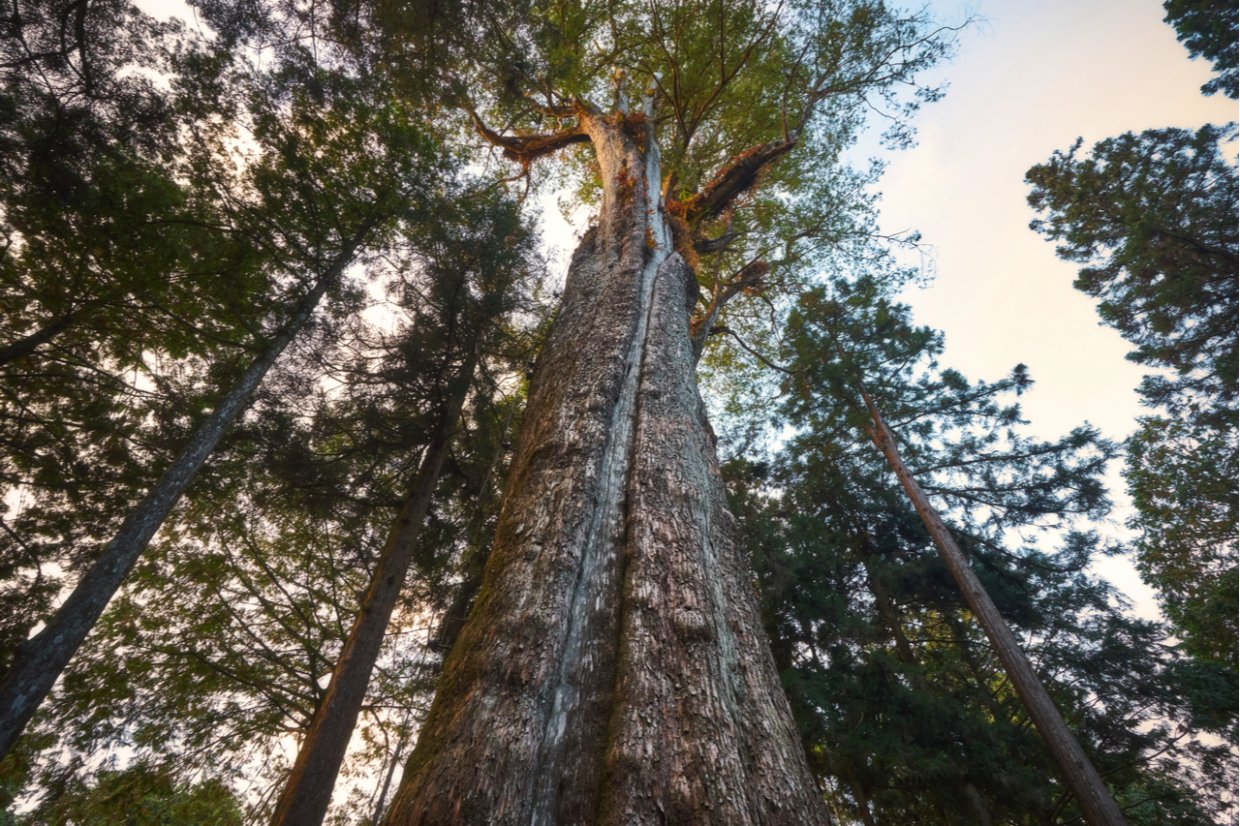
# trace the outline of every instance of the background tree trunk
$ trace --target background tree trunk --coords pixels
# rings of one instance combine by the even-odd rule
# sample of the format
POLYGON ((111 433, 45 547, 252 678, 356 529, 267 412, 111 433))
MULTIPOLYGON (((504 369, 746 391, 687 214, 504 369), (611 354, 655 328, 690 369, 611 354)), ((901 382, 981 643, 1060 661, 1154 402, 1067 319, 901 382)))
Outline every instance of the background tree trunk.
POLYGON ((673 246, 659 203, 659 156, 642 118, 588 114, 581 119, 599 160, 604 193, 598 223, 584 236, 570 266, 561 309, 539 360, 482 590, 447 662, 438 692, 392 808, 389 823, 645 824, 649 823, 822 824, 828 819, 807 767, 763 632, 747 563, 736 550, 709 429, 696 388, 688 320, 697 282, 673 246))
POLYGON ((371 218, 349 239, 323 272, 319 273, 310 291, 297 304, 286 321, 267 343, 265 348, 221 398, 214 409, 149 492, 129 514, 117 532, 45 627, 18 648, 16 658, 0 684, 0 758, 9 752, 138 559, 224 434, 249 405, 250 399, 282 352, 309 320, 322 298, 338 281, 375 223, 371 218))
POLYGON ((1093 826, 1125 826, 1126 820, 1097 771, 1065 722, 1009 627, 931 503, 902 460, 893 437, 874 401, 865 390, 859 388, 871 420, 870 433, 876 445, 883 453, 929 533, 970 609, 989 638, 1007 674, 1042 738, 1058 764, 1061 776, 1077 801, 1087 822, 1093 826))
POLYGON ((328 809, 336 780, 360 713, 367 688, 397 599, 404 583, 472 381, 478 356, 474 351, 460 367, 440 416, 439 426, 428 445, 384 545, 355 620, 334 667, 328 688, 314 715, 277 805, 272 821, 274 826, 322 823, 328 809))

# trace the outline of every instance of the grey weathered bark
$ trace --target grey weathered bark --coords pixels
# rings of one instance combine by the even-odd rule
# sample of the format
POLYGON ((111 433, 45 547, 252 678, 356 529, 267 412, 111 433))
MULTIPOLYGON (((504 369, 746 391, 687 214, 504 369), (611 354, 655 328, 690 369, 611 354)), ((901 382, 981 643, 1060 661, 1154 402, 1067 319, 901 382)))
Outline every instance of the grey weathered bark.
POLYGON ((1090 826, 1123 826, 1126 822, 1118 805, 1110 794, 1097 771, 1066 724, 1010 629, 940 517, 902 460, 893 437, 873 399, 863 388, 859 388, 871 420, 870 435, 883 454, 922 520, 969 607, 987 635, 1030 717, 1059 766, 1061 777, 1071 790, 1090 826))
POLYGON ((317 277, 310 291, 300 300, 281 328, 271 337, 263 353, 255 359, 223 397, 142 501, 129 513, 113 539, 106 546, 44 628, 19 646, 14 662, 0 683, 0 758, 10 750, 160 526, 229 427, 247 407, 255 390, 284 349, 304 326, 325 293, 337 282, 374 224, 368 221, 343 247, 317 277))
POLYGON ((643 117, 608 116, 582 108, 579 125, 594 147, 604 188, 600 214, 573 256, 559 314, 541 352, 481 592, 444 668, 440 686, 389 815, 388 824, 824 824, 828 816, 806 764, 761 625, 748 564, 734 545, 713 443, 695 383, 688 319, 697 288, 692 272, 673 247, 659 192, 659 155, 643 117))
POLYGON ((358 613, 337 660, 326 693, 317 708, 274 813, 273 826, 296 826, 321 823, 326 813, 341 764, 358 717, 369 681, 399 593, 408 571, 473 377, 477 355, 472 354, 456 375, 438 427, 424 453, 418 469, 388 535, 358 613))

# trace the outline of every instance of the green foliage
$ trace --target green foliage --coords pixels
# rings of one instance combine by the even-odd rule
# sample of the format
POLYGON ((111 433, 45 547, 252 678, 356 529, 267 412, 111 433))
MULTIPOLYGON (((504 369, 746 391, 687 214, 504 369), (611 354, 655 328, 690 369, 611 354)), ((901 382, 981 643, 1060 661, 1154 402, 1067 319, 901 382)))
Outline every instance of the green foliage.
MULTIPOLYGON (((1041 669, 1137 823, 1196 823, 1214 810, 1190 791, 1178 761, 1201 767, 1207 793, 1227 783, 1226 759, 1182 733, 1234 726, 1235 692, 1221 641, 1236 634, 1234 546, 1235 432, 1218 425, 1235 406, 1235 225, 1235 177, 1217 153, 1226 128, 1114 138, 1082 161, 1072 149, 1036 172, 1045 231, 1086 267, 1081 281, 1150 365, 1174 371, 1146 382, 1151 401, 1182 403, 1182 417, 1150 420, 1129 448, 1149 576, 1161 576, 1169 610, 1199 662, 1163 650, 1159 628, 1123 617, 1114 594, 1086 571, 1099 542, 1074 521, 1107 510, 1099 473, 1116 449, 1086 425, 1052 442, 1026 437, 1016 397, 1031 383, 1022 366, 996 382, 975 382, 937 364, 942 337, 913 323, 889 292, 908 278, 875 241, 874 168, 854 170, 842 158, 876 108, 892 119, 891 142, 908 142, 908 116, 939 91, 918 85, 918 74, 951 52, 953 32, 875 0, 523 3, 195 3, 211 37, 147 18, 128 3, 19 2, 0 41, 0 455, 0 665, 61 591, 316 276, 351 238, 364 240, 354 266, 183 502, 4 771, 4 804, 25 793, 37 808, 13 823, 231 823, 262 818, 270 796, 234 797, 228 783, 244 775, 260 791, 281 782, 289 744, 308 724, 404 488, 435 425, 451 375, 476 351, 481 365, 372 686, 345 776, 373 780, 392 768, 420 721, 439 659, 436 636, 485 558, 523 387, 550 310, 531 299, 527 281, 541 275, 529 232, 514 204, 464 179, 461 161, 484 162, 459 107, 467 103, 507 133, 553 132, 572 123, 562 108, 583 97, 608 109, 622 92, 633 106, 650 91, 668 198, 689 199, 735 158, 772 141, 796 140, 729 208, 693 227, 696 241, 717 241, 697 262, 700 318, 747 265, 769 266, 720 316, 703 364, 729 398, 731 425, 746 439, 764 430, 776 387, 765 363, 789 361, 782 418, 795 432, 778 461, 730 464, 733 507, 754 557, 766 622, 814 769, 834 805, 892 822, 971 822, 978 795, 995 818, 1021 824, 1074 817, 1020 708, 908 507, 866 441, 853 399, 859 379, 880 398, 924 487, 947 504, 954 529, 1004 613, 1037 646, 1041 669), (870 277, 805 289, 844 261, 862 262, 870 277), (1029 537, 1050 529, 1060 549, 1051 554, 1029 537)), ((557 166, 588 202, 599 184, 586 151, 557 166)), ((358 783, 332 816, 368 819, 384 803, 358 783)), ((1227 79, 1226 54, 1194 34, 1189 48, 1215 61, 1227 79)))
MULTIPOLYGON (((210 770, 277 783, 287 763, 281 748, 312 714, 391 514, 436 415, 447 378, 475 347, 485 360, 426 544, 378 676, 354 770, 376 771, 416 724, 435 657, 415 642, 449 597, 467 523, 484 532, 490 510, 475 520, 471 500, 498 484, 512 405, 498 393, 512 360, 530 358, 521 327, 539 319, 514 283, 540 274, 529 233, 513 204, 459 180, 452 152, 432 137, 426 110, 335 42, 299 36, 315 10, 274 4, 203 8, 212 23, 236 11, 211 39, 195 40, 178 23, 157 24, 124 4, 63 4, 45 14, 22 9, 23 42, 5 32, 4 118, 0 216, 6 239, 0 262, 0 474, 8 516, 0 533, 0 666, 180 444, 342 247, 360 240, 363 252, 312 326, 285 357, 246 421, 231 435, 103 620, 7 768, 3 802, 52 790, 114 786, 97 761, 60 764, 48 754, 136 753, 178 782, 210 770), (21 51, 54 36, 65 10, 86 14, 85 39, 66 56, 21 51), (91 57, 93 90, 135 88, 94 98, 82 89, 77 54, 91 57), (8 360, 9 349, 67 316, 69 322, 8 360)), ((373 801, 347 804, 369 816, 373 801)))
POLYGON ((1182 634, 1185 650, 1199 657, 1237 666, 1237 605, 1240 601, 1237 585, 1237 525, 1240 514, 1237 504, 1238 464, 1234 429, 1229 433, 1171 418, 1147 417, 1128 445, 1127 479, 1136 512, 1131 524, 1142 532, 1137 563, 1145 579, 1158 588, 1166 615, 1182 634))
POLYGON ((137 763, 123 770, 102 771, 88 784, 71 777, 34 811, 16 818, 14 822, 17 826, 134 826, 240 826, 243 822, 241 804, 225 784, 213 778, 191 783, 180 780, 163 767, 137 763))
POLYGON ((1138 512, 1130 524, 1142 532, 1136 554, 1144 579, 1159 591, 1166 612, 1192 654, 1236 665, 1237 649, 1237 452, 1237 251, 1238 181, 1234 165, 1223 160, 1220 141, 1235 139, 1234 127, 1203 127, 1197 131, 1162 129, 1101 140, 1086 157, 1079 157, 1080 143, 1029 171, 1030 204, 1044 215, 1030 226, 1059 243, 1058 254, 1083 266, 1075 286, 1098 299, 1100 316, 1138 346, 1129 358, 1160 370, 1144 378, 1140 391, 1146 403, 1164 412, 1144 419, 1128 446, 1127 484, 1138 512))
MULTIPOLYGON (((378 242, 398 221, 425 214, 451 176, 450 165, 409 102, 387 93, 376 77, 314 57, 314 49, 293 37, 264 62, 250 63, 251 54, 190 36, 179 23, 158 24, 128 6, 83 4, 86 24, 79 53, 92 61, 89 71, 49 53, 25 54, 30 43, 51 37, 63 16, 30 14, 5 46, 17 51, 3 76, 17 116, 2 127, 14 152, 6 158, 15 172, 0 183, 0 214, 7 243, 0 257, 0 348, 38 344, 0 363, 0 479, 7 511, 0 543, 1 664, 46 612, 61 585, 92 561, 96 550, 243 368, 284 323, 292 307, 346 246, 378 242)), ((337 314, 356 310, 362 293, 356 287, 329 295, 337 314)))
MULTIPOLYGON (((272 798, 264 791, 281 783, 291 761, 286 742, 309 724, 404 492, 435 429, 452 378, 475 349, 484 359, 429 521, 368 693, 359 728, 362 744, 350 752, 334 817, 369 817, 377 804, 366 781, 380 775, 422 718, 437 669, 439 653, 430 645, 472 545, 483 544, 495 510, 515 401, 502 399, 497 383, 529 345, 503 323, 519 310, 527 311, 526 283, 541 272, 532 256, 532 238, 512 204, 475 190, 448 191, 433 220, 405 221, 365 267, 382 312, 326 323, 267 387, 251 418, 229 438, 228 444, 96 630, 95 643, 72 668, 39 727, 70 752, 101 754, 128 748, 184 777, 209 769, 246 777, 258 793, 247 798, 247 820, 264 819, 272 798)), ((35 789, 54 784, 55 766, 36 766, 35 789)))
POLYGON ((215 357, 231 362, 248 337, 240 319, 260 317, 246 304, 259 303, 269 284, 244 244, 234 243, 220 196, 195 174, 180 146, 187 123, 159 76, 176 72, 177 61, 200 53, 201 46, 177 24, 155 22, 129 5, 49 2, 14 5, 12 26, 1 41, 0 141, 5 147, 0 187, 0 484, 5 497, 4 531, 0 541, 0 617, 0 663, 7 664, 12 647, 42 615, 60 585, 57 568, 72 572, 91 558, 89 537, 106 535, 164 454, 142 431, 151 411, 173 402, 167 384, 215 357))
POLYGON ((1235 4, 1224 0, 1165 0, 1163 5, 1166 12, 1165 21, 1176 29, 1177 37, 1186 47, 1194 58, 1203 57, 1212 62, 1217 76, 1202 86, 1202 93, 1211 94, 1220 91, 1235 100, 1240 94, 1240 73, 1238 69, 1237 43, 1240 38, 1240 15, 1235 4))
POLYGON ((1234 166, 1223 159, 1219 142, 1235 137, 1234 127, 1205 126, 1198 130, 1160 129, 1106 139, 1095 145, 1087 157, 1079 157, 1080 143, 1028 171, 1030 205, 1044 216, 1030 226, 1058 243, 1057 252, 1066 259, 1083 265, 1075 286, 1098 300, 1100 316, 1138 347, 1130 357, 1139 363, 1174 370, 1177 380, 1154 379, 1147 383, 1144 394, 1156 404, 1170 403, 1180 392, 1234 405, 1237 389, 1237 352, 1233 326, 1237 315, 1237 180, 1234 166))
POLYGON ((874 822, 977 823, 980 804, 995 823, 1071 822, 1076 817, 1046 752, 914 512, 868 437, 856 390, 862 384, 880 401, 918 478, 944 505, 953 531, 997 605, 1023 640, 1047 686, 1117 795, 1148 823, 1204 823, 1222 804, 1197 795, 1202 781, 1220 801, 1230 773, 1223 766, 1229 749, 1193 739, 1190 731, 1232 732, 1234 691, 1222 673, 1169 655, 1158 626, 1126 617, 1114 591, 1087 572, 1099 538, 1078 528, 1080 517, 1098 517, 1107 508, 1099 478, 1115 449, 1086 426, 1057 441, 1037 442, 1021 435, 1020 410, 1010 399, 1031 384, 1022 367, 996 383, 971 382, 937 363, 942 336, 911 324, 908 308, 891 300, 882 286, 865 277, 805 293, 788 324, 783 422, 793 433, 772 466, 735 461, 727 468, 732 504, 755 562, 769 635, 815 772, 841 818, 871 817, 874 822), (1044 531, 1036 544, 1030 529, 1044 531))
MULTIPOLYGON (((728 209, 692 225, 694 239, 726 239, 693 263, 705 292, 698 313, 706 314, 715 291, 749 263, 762 259, 771 266, 761 285, 735 301, 743 305, 764 294, 790 296, 800 287, 812 257, 873 233, 870 196, 863 191, 873 175, 849 169, 840 157, 878 110, 893 124, 893 141, 907 140, 907 119, 920 103, 937 97, 938 91, 918 83, 920 74, 952 52, 954 30, 936 26, 925 13, 907 13, 879 0, 808 0, 774 5, 750 0, 714 0, 710 2, 533 3, 513 5, 478 22, 488 46, 462 56, 450 69, 457 102, 472 104, 491 126, 514 134, 553 133, 576 124, 575 102, 585 100, 607 113, 623 99, 635 111, 649 95, 664 178, 658 182, 670 200, 690 199, 733 162, 770 144, 788 140, 796 146, 763 168, 728 209)), ((535 160, 534 166, 551 165, 578 186, 581 199, 589 200, 597 194, 597 171, 588 151, 535 160)))

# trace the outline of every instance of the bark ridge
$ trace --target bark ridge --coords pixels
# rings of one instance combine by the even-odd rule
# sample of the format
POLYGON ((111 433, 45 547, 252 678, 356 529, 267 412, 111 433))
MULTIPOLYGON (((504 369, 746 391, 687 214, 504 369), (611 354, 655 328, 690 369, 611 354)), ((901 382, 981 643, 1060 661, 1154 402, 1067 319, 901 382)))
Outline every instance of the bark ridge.
POLYGON ((713 442, 696 385, 688 321, 697 289, 694 273, 674 249, 660 199, 658 151, 643 120, 591 113, 581 120, 598 158, 605 193, 599 216, 574 253, 559 314, 541 353, 482 588, 445 668, 436 698, 393 805, 389 824, 820 824, 828 821, 804 758, 760 623, 748 566, 734 544, 713 442))

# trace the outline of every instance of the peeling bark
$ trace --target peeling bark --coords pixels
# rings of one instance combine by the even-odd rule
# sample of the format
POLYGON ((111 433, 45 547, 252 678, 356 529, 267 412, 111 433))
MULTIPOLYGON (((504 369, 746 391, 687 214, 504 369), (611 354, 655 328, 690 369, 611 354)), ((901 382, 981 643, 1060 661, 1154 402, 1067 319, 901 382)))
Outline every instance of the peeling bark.
POLYGON ((807 767, 763 632, 747 562, 735 547, 713 446, 696 386, 688 323, 697 283, 673 244, 660 199, 658 151, 641 116, 606 116, 590 111, 580 117, 598 158, 604 190, 600 216, 572 258, 561 309, 541 353, 481 591, 445 667, 439 689, 391 810, 388 824, 823 824, 829 821, 807 767))

